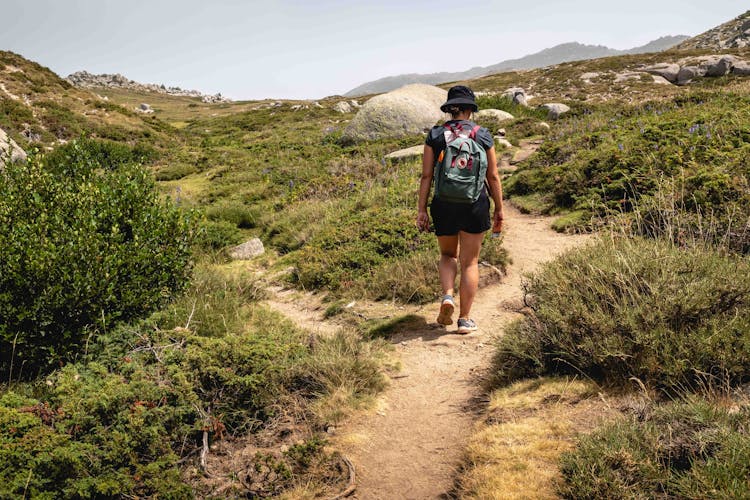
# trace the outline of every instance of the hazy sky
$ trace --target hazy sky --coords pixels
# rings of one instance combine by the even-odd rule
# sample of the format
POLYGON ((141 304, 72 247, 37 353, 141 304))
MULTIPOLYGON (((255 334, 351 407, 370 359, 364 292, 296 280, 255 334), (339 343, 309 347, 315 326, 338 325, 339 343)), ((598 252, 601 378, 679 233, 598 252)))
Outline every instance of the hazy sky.
POLYGON ((0 50, 11 50, 48 67, 62 76, 84 69, 94 73, 119 73, 143 83, 160 83, 238 98, 317 98, 345 92, 367 81, 396 74, 464 70, 526 55, 569 40, 621 49, 644 44, 663 35, 696 35, 741 14, 750 7, 736 0, 519 0, 457 1, 397 0, 368 1, 342 0, 0 0, 0 50))

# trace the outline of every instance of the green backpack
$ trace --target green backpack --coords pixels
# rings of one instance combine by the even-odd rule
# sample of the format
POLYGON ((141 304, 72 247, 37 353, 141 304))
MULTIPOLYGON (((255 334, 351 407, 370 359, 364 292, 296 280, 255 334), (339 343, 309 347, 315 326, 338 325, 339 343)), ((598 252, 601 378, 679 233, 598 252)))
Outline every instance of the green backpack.
POLYGON ((445 150, 441 151, 436 161, 434 173, 435 197, 445 201, 459 203, 472 203, 478 200, 484 186, 488 164, 485 149, 476 140, 476 133, 481 128, 477 125, 472 130, 466 130, 459 124, 454 125, 446 124, 444 133, 446 145, 445 150))

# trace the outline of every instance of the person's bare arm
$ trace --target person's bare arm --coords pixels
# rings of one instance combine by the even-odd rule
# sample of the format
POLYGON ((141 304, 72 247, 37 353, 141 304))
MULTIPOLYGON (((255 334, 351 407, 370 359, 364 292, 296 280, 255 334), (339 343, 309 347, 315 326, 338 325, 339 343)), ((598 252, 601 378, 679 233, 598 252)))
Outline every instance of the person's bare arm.
POLYGON ((425 145, 424 147, 422 173, 420 181, 418 205, 417 223, 417 227, 424 231, 429 230, 429 216, 427 212, 427 204, 432 182, 434 166, 434 152, 431 146, 425 145))
POLYGON ((501 181, 498 170, 495 149, 492 147, 486 150, 488 163, 487 178, 490 194, 494 202, 493 225, 493 232, 499 232, 502 228, 504 216, 503 209, 503 197, 501 181))

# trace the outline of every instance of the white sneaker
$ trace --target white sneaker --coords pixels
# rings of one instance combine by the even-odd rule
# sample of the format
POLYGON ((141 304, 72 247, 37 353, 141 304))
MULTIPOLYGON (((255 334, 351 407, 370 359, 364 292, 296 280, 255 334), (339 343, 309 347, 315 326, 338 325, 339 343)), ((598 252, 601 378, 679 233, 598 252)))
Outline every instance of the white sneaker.
POLYGON ((453 324, 452 315, 455 309, 455 304, 451 295, 445 295, 442 301, 439 314, 437 318, 437 323, 443 325, 449 325, 453 324))

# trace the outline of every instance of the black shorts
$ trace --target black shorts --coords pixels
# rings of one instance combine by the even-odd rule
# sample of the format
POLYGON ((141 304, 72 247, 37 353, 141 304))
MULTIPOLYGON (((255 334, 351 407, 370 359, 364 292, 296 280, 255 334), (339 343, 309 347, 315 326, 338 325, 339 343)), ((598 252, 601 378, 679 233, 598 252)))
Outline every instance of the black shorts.
POLYGON ((477 201, 471 204, 454 203, 443 201, 434 197, 429 208, 437 236, 450 236, 457 235, 459 231, 476 234, 482 233, 490 229, 491 225, 490 214, 490 204, 489 197, 482 194, 477 201))

